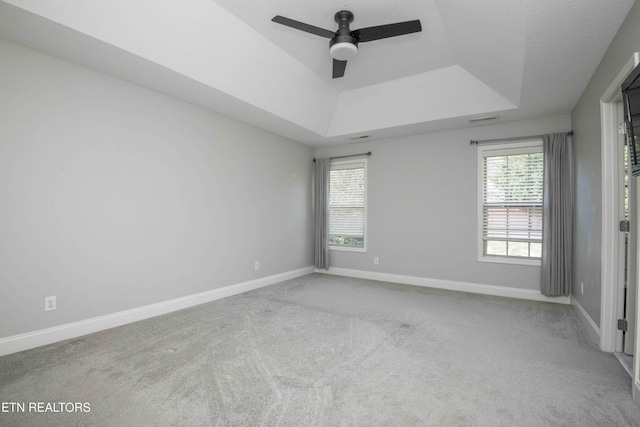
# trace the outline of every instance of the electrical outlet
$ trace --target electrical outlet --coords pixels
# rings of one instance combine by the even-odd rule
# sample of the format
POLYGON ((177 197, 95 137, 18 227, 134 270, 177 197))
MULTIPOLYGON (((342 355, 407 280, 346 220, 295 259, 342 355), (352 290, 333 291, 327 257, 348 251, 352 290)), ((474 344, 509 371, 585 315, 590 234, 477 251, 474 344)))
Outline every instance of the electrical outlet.
POLYGON ((580 289, 581 295, 584 295, 584 283, 582 282, 580 283, 581 287, 580 289))
POLYGON ((373 261, 375 265, 378 265, 379 263, 379 259, 378 257, 374 257, 374 261, 373 261))
POLYGON ((49 296, 45 298, 45 311, 51 311, 56 310, 56 296, 49 296))
POLYGON ((260 263, 261 262, 257 261, 256 260, 255 265, 254 267, 256 271, 260 269, 260 263))

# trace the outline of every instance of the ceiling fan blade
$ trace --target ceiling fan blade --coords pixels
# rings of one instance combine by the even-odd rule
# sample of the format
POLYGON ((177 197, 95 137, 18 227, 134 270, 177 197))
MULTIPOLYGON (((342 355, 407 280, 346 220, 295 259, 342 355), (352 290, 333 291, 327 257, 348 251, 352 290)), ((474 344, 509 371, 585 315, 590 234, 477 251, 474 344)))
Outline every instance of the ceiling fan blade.
POLYGON ((366 42, 403 35, 422 31, 420 20, 409 21, 364 28, 350 32, 351 34, 359 42, 366 42))
POLYGON ((277 15, 271 20, 274 22, 313 34, 331 39, 335 36, 334 32, 317 27, 277 15))
POLYGON ((345 71, 347 63, 347 61, 342 61, 334 59, 333 62, 333 78, 339 78, 344 76, 345 71))

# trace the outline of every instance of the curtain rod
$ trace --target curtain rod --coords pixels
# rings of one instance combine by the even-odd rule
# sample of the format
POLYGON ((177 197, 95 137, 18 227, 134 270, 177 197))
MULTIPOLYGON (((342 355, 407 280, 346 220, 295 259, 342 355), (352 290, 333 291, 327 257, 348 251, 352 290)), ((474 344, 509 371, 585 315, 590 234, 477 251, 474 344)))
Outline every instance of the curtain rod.
MULTIPOLYGON (((536 139, 541 139, 545 135, 534 135, 530 136, 527 136, 511 138, 492 139, 482 140, 471 140, 470 143, 472 145, 474 144, 479 145, 485 143, 508 142, 523 140, 536 139)), ((566 132, 568 136, 572 136, 574 131, 570 130, 570 131, 566 132)))
MULTIPOLYGON (((369 157, 373 154, 372 153, 370 150, 369 152, 357 154, 340 156, 334 157, 330 157, 330 160, 345 158, 353 157, 357 157, 367 155, 365 156, 369 157)), ((315 162, 316 160, 314 157, 313 161, 315 162)))

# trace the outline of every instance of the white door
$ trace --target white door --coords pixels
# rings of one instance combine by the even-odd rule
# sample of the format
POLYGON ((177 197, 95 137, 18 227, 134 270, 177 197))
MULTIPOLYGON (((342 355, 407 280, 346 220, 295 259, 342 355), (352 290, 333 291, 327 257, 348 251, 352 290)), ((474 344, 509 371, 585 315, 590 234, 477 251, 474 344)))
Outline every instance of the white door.
MULTIPOLYGON (((626 135, 620 134, 619 143, 624 154, 623 178, 624 182, 622 186, 624 193, 622 199, 624 203, 622 219, 628 221, 628 231, 624 233, 624 271, 622 275, 624 282, 621 290, 622 304, 622 311, 618 319, 626 319, 626 330, 623 334, 622 351, 629 356, 634 354, 634 341, 636 325, 635 317, 636 307, 636 295, 638 271, 637 249, 639 228, 637 219, 638 205, 638 191, 637 178, 631 175, 630 154, 626 135)), ((624 118, 622 103, 618 103, 617 108, 618 118, 624 118)))
POLYGON ((624 354, 633 355, 634 351, 635 334, 636 326, 636 302, 638 267, 637 251, 638 235, 638 223, 637 219, 638 205, 638 186, 636 177, 630 177, 629 182, 629 205, 631 208, 629 212, 630 230, 628 234, 628 248, 627 259, 628 261, 626 295, 625 296, 625 318, 627 322, 627 330, 624 335, 624 354))

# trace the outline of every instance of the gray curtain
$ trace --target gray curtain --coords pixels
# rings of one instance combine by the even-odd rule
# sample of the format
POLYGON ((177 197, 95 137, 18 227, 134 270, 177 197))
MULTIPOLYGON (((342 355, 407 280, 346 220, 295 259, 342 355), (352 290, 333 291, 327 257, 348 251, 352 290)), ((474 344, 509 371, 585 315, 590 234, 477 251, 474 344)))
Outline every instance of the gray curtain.
POLYGON ((547 296, 569 296, 571 291, 572 276, 571 272, 572 264, 572 227, 573 205, 573 158, 571 141, 566 133, 544 135, 544 177, 543 222, 542 265, 541 278, 541 293, 547 296))
POLYGON ((315 159, 314 190, 314 259, 316 268, 329 270, 329 247, 328 238, 329 218, 328 207, 329 187, 330 159, 315 159))

